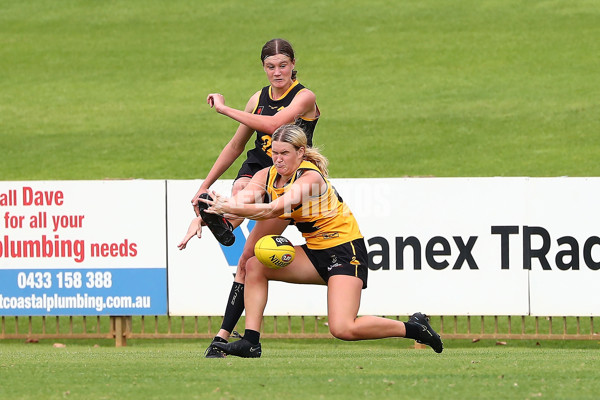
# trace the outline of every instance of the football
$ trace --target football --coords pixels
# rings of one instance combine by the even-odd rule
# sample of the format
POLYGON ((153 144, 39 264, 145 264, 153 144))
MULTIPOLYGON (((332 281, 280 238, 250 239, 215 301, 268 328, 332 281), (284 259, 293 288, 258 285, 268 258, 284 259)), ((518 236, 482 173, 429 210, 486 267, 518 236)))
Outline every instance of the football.
POLYGON ((273 269, 278 269, 283 268, 290 264, 293 260, 295 255, 295 250, 291 242, 286 237, 275 235, 268 235, 259 239, 256 244, 254 249, 254 253, 258 260, 266 266, 273 269))

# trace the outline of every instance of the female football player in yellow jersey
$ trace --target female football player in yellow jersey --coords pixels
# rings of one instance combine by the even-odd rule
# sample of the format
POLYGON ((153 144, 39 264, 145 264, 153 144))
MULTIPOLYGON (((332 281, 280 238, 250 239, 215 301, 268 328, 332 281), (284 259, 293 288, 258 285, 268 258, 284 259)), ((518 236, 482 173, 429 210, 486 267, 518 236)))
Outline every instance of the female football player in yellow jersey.
MULTIPOLYGON (((223 149, 206 177, 192 199, 192 204, 196 215, 200 215, 203 204, 198 204, 199 197, 206 194, 211 185, 228 169, 243 152, 247 143, 256 131, 255 146, 247 152, 247 156, 238 173, 232 189, 232 195, 236 194, 246 186, 257 171, 272 164, 271 153, 271 135, 279 126, 290 123, 296 123, 303 128, 308 138, 308 144, 312 145, 312 136, 320 115, 315 94, 297 80, 295 67, 296 63, 295 53, 290 43, 283 39, 271 39, 262 47, 260 59, 269 83, 250 98, 243 111, 226 106, 223 95, 216 93, 208 94, 207 101, 210 107, 240 123, 234 135, 223 149)), ((239 260, 236 274, 228 299, 222 326, 214 341, 226 341, 229 337, 244 309, 243 292, 246 260, 253 255, 254 244, 263 235, 280 233, 284 229, 273 225, 273 221, 265 221, 255 225, 246 241, 243 253, 239 260)), ((231 245, 235 239, 233 231, 244 219, 238 218, 228 221, 217 219, 219 232, 213 232, 218 240, 225 245, 231 245)), ((206 358, 223 357, 222 353, 209 346, 206 352, 206 358)), ((203 221, 199 218, 195 233, 200 237, 203 221)))
MULTIPOLYGON (((306 239, 306 245, 297 246, 294 260, 287 267, 280 269, 270 269, 263 265, 254 256, 247 261, 245 283, 246 329, 242 340, 230 343, 213 344, 225 353, 242 357, 261 357, 261 348, 259 331, 268 293, 268 280, 305 284, 320 284, 328 286, 328 324, 332 335, 343 340, 360 340, 393 337, 407 337, 430 346, 440 354, 443 349, 441 338, 431 327, 426 316, 420 313, 413 314, 407 322, 372 316, 357 317, 360 304, 361 290, 367 287, 367 253, 365 244, 354 216, 327 179, 327 159, 316 149, 307 146, 306 137, 300 127, 293 125, 284 125, 273 133, 272 149, 273 165, 256 173, 248 186, 230 199, 212 192, 213 200, 204 200, 209 206, 208 211, 221 215, 236 216, 258 220, 292 220, 306 239), (266 197, 269 202, 260 202, 266 197)), ((182 243, 191 238, 189 231, 182 243)))

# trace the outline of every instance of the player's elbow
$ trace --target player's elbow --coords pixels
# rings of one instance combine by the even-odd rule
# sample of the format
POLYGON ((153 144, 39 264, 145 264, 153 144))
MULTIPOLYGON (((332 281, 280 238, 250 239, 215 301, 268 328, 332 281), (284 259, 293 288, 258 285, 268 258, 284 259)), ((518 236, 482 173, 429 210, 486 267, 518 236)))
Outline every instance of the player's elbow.
POLYGON ((237 157, 236 158, 240 156, 245 149, 245 147, 246 143, 242 143, 241 141, 233 140, 229 142, 227 147, 228 147, 229 152, 235 155, 237 157))
POLYGON ((267 123, 266 123, 264 128, 264 132, 271 135, 280 127, 284 125, 294 123, 294 120, 287 116, 281 115, 276 115, 268 119, 267 123))
POLYGON ((277 123, 279 122, 269 122, 271 123, 267 123, 264 129, 264 132, 270 135, 274 135, 273 134, 282 124, 277 123))

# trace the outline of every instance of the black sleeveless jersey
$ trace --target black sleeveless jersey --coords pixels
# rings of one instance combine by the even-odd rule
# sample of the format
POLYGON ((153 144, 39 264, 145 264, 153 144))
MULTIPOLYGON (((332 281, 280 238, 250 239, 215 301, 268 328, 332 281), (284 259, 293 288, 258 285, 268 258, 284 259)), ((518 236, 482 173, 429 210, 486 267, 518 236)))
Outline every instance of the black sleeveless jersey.
MULTIPOLYGON (((282 109, 290 105, 296 94, 306 88, 296 80, 292 85, 281 98, 277 100, 272 100, 270 92, 270 86, 264 87, 261 91, 258 102, 252 114, 272 116, 282 109)), ((255 147, 247 152, 247 163, 260 164, 263 168, 272 165, 271 140, 271 135, 266 133, 256 131, 255 147)), ((319 115, 319 111, 317 106, 317 116, 313 119, 308 119, 301 117, 296 120, 295 124, 301 127, 307 135, 307 144, 312 147, 312 139, 315 127, 318 121, 319 115)))

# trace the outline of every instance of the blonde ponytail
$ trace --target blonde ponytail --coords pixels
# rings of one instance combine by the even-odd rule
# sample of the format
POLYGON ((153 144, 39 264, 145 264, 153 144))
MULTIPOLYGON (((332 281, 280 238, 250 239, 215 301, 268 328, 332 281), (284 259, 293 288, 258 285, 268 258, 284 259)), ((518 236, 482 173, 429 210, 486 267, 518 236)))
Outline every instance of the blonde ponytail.
POLYGON ((305 147, 305 159, 310 162, 316 165, 319 169, 323 176, 328 177, 328 159, 320 153, 319 149, 314 147, 310 148, 311 147, 305 147))

